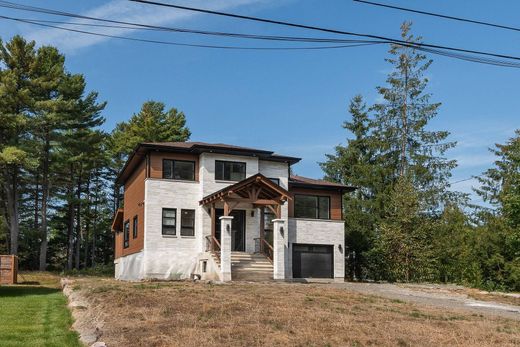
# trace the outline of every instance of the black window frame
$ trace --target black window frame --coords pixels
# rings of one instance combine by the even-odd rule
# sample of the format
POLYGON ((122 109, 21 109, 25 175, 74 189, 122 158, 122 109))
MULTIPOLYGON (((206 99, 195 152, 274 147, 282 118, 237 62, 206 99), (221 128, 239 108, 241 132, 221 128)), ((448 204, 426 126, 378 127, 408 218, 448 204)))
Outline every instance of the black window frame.
MULTIPOLYGON (((163 237, 164 235, 169 236, 176 236, 177 218, 177 208, 162 208, 162 213, 161 218, 162 230, 161 230, 163 237), (165 219, 164 212, 166 211, 173 211, 175 216, 174 219, 174 225, 168 225, 164 224, 164 217, 165 219), (169 232, 165 232, 165 228, 172 229, 173 229, 173 233, 169 232)), ((172 217, 168 217, 166 218, 170 218, 172 217)))
POLYGON ((170 159, 164 158, 162 163, 163 167, 162 172, 162 178, 165 179, 170 179, 186 181, 196 181, 195 177, 196 163, 195 161, 189 160, 170 159), (193 171, 192 178, 186 179, 188 178, 175 178, 175 164, 178 162, 189 163, 193 165, 193 171), (167 163, 172 166, 171 167, 171 177, 166 177, 165 172, 166 174, 166 172, 165 168, 167 163))
POLYGON ((279 186, 280 186, 280 178, 269 177, 268 179, 271 180, 271 181, 279 186))
POLYGON ((135 215, 133 219, 132 232, 133 239, 136 239, 138 236, 138 215, 135 215))
POLYGON ((196 214, 195 209, 181 209, 181 228, 180 233, 181 237, 191 237, 195 236, 195 226, 196 214), (188 212, 188 211, 193 213, 193 226, 187 226, 183 225, 184 217, 184 212, 188 212), (191 230, 191 234, 184 234, 185 229, 191 230))
POLYGON ((326 195, 301 194, 295 194, 294 197, 294 217, 296 218, 317 219, 326 220, 330 220, 331 216, 331 200, 330 196, 326 195), (315 217, 303 216, 299 214, 298 213, 296 207, 296 200, 297 200, 299 196, 312 197, 316 198, 315 215, 315 217), (328 201, 328 212, 326 218, 322 216, 320 216, 320 198, 326 198, 328 201))
POLYGON ((247 170, 247 163, 245 162, 235 161, 219 160, 215 160, 215 180, 222 181, 229 181, 238 182, 246 178, 247 170), (237 180, 231 179, 231 171, 229 174, 229 179, 226 179, 226 173, 225 175, 226 166, 225 164, 232 165, 237 165, 235 164, 243 165, 243 176, 241 179, 237 180), (220 163, 224 164, 221 174, 222 174, 222 177, 218 177, 217 164, 220 163))
POLYGON ((123 248, 129 248, 130 238, 130 221, 129 219, 125 221, 123 225, 123 248))

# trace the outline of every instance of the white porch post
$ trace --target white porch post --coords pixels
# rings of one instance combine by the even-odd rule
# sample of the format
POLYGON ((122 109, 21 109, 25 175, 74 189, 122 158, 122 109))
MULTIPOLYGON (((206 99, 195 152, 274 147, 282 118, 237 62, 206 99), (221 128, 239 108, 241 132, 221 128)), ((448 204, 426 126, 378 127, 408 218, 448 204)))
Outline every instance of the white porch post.
POLYGON ((231 281, 231 225, 233 218, 232 216, 221 216, 219 218, 221 222, 220 242, 221 248, 220 267, 221 265, 221 281, 231 281))
POLYGON ((273 279, 285 279, 286 277, 285 265, 287 261, 288 255, 288 232, 285 223, 285 219, 272 219, 273 225, 273 246, 274 250, 273 259, 273 279))

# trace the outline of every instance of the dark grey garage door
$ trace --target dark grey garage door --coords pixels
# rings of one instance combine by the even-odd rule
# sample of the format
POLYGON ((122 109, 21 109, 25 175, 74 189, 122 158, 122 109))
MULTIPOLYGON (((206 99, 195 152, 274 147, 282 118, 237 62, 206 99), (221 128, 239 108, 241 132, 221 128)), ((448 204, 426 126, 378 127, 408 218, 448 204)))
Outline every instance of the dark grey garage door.
POLYGON ((293 265, 293 278, 333 278, 333 246, 329 245, 293 244, 293 255, 292 259, 293 265))

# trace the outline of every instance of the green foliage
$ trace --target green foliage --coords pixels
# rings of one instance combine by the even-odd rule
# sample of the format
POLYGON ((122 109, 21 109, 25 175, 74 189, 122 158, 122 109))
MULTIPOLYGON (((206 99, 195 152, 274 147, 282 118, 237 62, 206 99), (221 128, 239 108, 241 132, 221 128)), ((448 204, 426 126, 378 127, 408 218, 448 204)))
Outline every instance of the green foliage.
POLYGON ((139 143, 148 142, 170 142, 187 141, 191 134, 190 130, 186 127, 186 118, 183 112, 181 112, 174 108, 165 111, 165 103, 154 101, 147 101, 142 106, 140 111, 132 116, 128 122, 122 122, 117 124, 112 134, 110 145, 111 152, 115 159, 115 166, 120 169, 127 158, 139 143))

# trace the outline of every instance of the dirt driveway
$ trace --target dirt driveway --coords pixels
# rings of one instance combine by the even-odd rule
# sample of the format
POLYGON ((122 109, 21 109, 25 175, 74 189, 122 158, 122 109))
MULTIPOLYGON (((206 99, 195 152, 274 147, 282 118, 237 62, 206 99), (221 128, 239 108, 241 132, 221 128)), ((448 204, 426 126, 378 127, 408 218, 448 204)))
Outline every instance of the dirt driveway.
POLYGON ((452 285, 418 284, 361 283, 349 282, 344 283, 310 284, 317 287, 321 285, 337 289, 343 289, 363 294, 380 296, 381 297, 437 307, 449 309, 459 309, 466 310, 484 315, 494 315, 511 319, 520 320, 520 294, 491 293, 475 289, 466 288, 461 286, 452 285))

